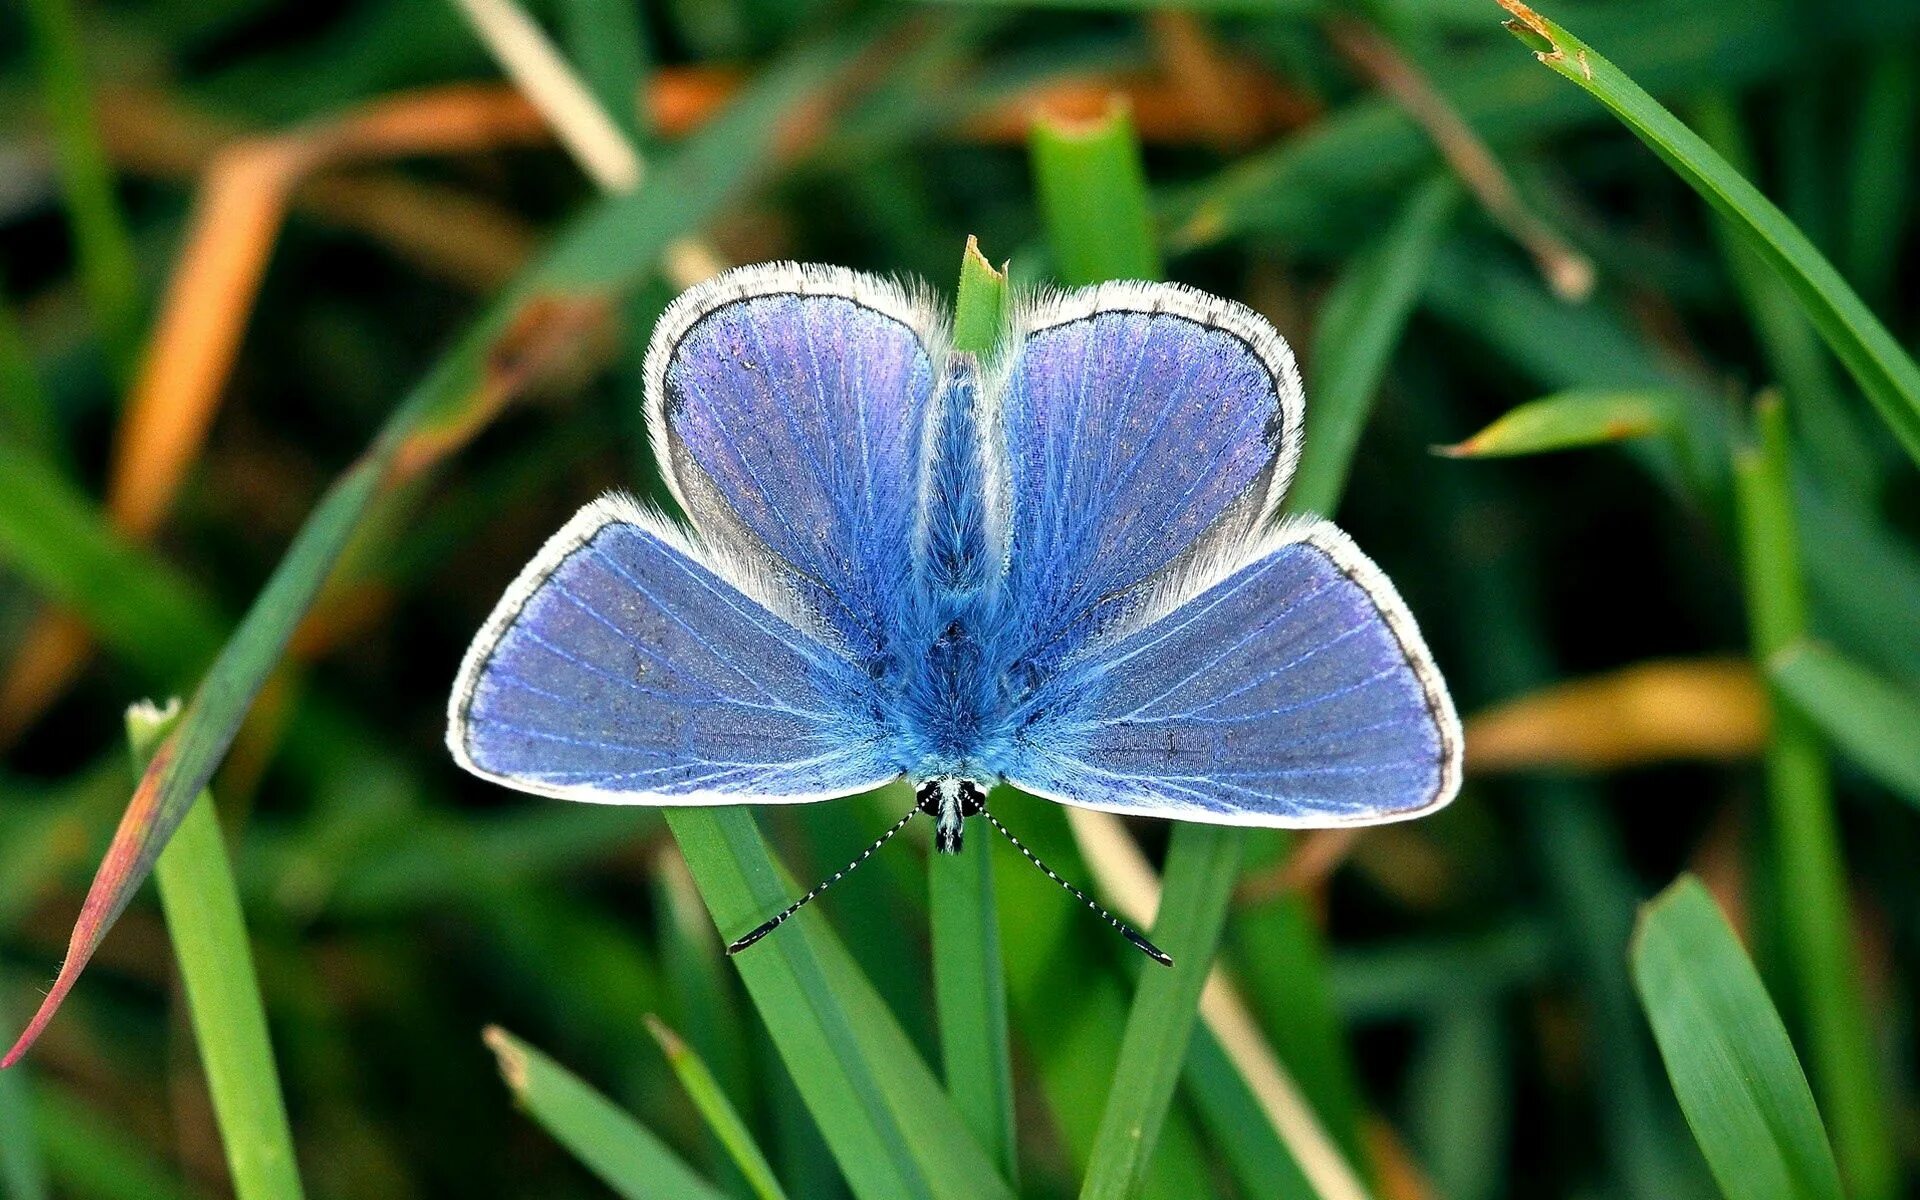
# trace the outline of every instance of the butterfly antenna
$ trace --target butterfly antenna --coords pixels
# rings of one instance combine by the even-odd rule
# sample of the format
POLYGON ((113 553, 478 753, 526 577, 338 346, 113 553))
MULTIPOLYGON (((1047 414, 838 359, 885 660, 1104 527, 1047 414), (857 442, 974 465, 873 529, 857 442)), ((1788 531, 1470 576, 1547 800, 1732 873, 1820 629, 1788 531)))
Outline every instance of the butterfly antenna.
POLYGON ((732 955, 744 950, 771 933, 806 905, 858 867, 903 829, 919 810, 917 804, 883 833, 844 868, 828 877, 780 912, 726 947, 726 954, 732 955))
POLYGON ((1047 866, 996 817, 990 812, 982 812, 987 820, 1035 867, 1078 899, 1154 961, 1169 967, 1174 965, 1174 959, 1125 922, 1111 914, 1085 893, 1047 866))

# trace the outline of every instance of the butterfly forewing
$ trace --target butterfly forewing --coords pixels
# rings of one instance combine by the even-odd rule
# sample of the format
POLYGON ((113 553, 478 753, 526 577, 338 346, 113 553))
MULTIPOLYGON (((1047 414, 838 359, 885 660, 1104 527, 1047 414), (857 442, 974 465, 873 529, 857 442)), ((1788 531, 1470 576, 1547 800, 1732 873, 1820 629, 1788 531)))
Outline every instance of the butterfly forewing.
POLYGON ((647 361, 649 417, 661 469, 693 524, 705 539, 770 557, 789 571, 806 606, 840 642, 862 657, 880 647, 910 577, 924 415, 935 386, 944 334, 937 310, 885 281, 835 268, 773 264, 730 271, 680 297, 657 326, 647 361))
POLYGON ((1246 825, 1307 826, 1372 823, 1412 817, 1448 801, 1459 786, 1461 737, 1454 710, 1411 617, 1385 577, 1332 525, 1316 522, 1289 525, 1246 552, 1196 570, 1195 595, 1137 631, 1093 652, 1041 688, 1007 776, 1015 783, 1058 801, 1117 812, 1246 825))
POLYGON ((546 546, 512 586, 471 648, 450 704, 448 742, 457 760, 476 773, 522 790, 598 802, 693 804, 814 800, 864 790, 897 773, 876 759, 876 729, 860 717, 867 680, 851 663, 756 600, 782 585, 704 560, 671 525, 624 500, 609 499, 588 506, 546 546))
POLYGON ((1221 541, 1236 541, 1268 519, 1298 456, 1301 433, 1301 393, 1291 354, 1265 321, 1243 307, 1174 285, 1126 283, 1088 289, 1039 303, 1026 316, 998 393, 998 421, 1005 454, 1009 556, 1006 595, 1039 660, 1050 663, 1125 610, 1139 587, 1221 541))

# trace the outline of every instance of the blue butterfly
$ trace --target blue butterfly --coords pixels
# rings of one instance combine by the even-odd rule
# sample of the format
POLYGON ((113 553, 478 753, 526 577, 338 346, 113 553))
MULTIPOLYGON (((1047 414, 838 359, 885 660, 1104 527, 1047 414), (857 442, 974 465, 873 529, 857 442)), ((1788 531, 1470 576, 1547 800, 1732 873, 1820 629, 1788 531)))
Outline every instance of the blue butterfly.
MULTIPOLYGON (((1447 804, 1460 784, 1462 734, 1451 700, 1407 608, 1380 570, 1327 521, 1274 516, 1302 449, 1302 385, 1286 342, 1251 309, 1178 285, 1125 282, 1026 299, 992 359, 952 350, 946 317, 928 293, 839 268, 778 263, 732 270, 680 296, 657 323, 645 365, 647 415, 659 468, 692 528, 616 494, 590 503, 547 543, 506 592, 470 648, 450 700, 448 746, 469 772, 526 792, 588 802, 665 805, 814 802, 909 778, 917 803, 867 854, 921 812, 934 818, 937 850, 958 852, 967 818, 985 814, 986 794, 1001 780, 1062 803, 1124 814, 1267 827, 1358 825, 1412 818, 1447 804)), ((728 948, 752 944, 840 875, 728 948)), ((1171 960, 1108 915, 1149 954, 1171 960)))

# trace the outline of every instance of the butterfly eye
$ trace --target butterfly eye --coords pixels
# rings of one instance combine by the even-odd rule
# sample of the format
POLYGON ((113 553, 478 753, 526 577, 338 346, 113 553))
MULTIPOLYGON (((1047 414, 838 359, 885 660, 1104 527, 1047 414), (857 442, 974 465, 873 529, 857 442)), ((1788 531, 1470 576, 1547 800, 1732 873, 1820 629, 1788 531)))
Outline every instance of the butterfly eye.
POLYGON ((960 784, 960 795, 961 813, 963 817, 973 817, 985 810, 985 794, 972 780, 962 780, 960 784))

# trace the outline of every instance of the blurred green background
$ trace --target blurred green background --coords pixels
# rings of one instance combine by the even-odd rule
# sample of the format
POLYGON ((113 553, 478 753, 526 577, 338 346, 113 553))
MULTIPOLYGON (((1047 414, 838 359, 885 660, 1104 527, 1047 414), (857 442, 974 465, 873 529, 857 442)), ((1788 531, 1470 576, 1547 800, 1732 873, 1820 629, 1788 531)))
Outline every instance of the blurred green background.
MULTIPOLYGON (((1917 1195, 1914 1012, 1920 920, 1920 377, 1909 354, 1920 332, 1920 5, 1908 0, 1566 0, 1516 42, 1495 0, 1246 0, 881 4, 723 0, 19 1, 0 10, 0 1000, 9 1037, 38 1003, 130 795, 134 830, 173 831, 209 772, 219 821, 197 808, 159 871, 167 915, 135 870, 106 882, 132 901, 33 1054, 0 1076, 0 1196, 295 1196, 273 1098, 282 1094, 300 1179, 312 1197, 1075 1195, 1442 1198, 1917 1195), (446 695, 464 646, 519 565, 583 502, 614 486, 663 499, 641 415, 640 357, 655 316, 679 289, 724 265, 790 257, 923 278, 950 296, 968 234, 1018 287, 1155 273, 1245 301, 1277 324, 1305 363, 1311 447, 1298 505, 1334 512, 1404 591, 1470 723, 1467 788, 1442 815, 1354 836, 1128 832, 1166 879, 1179 974, 1160 973, 1000 845, 990 866, 1006 979, 930 910, 925 830, 873 860, 752 968, 719 949, 780 897, 837 867, 905 808, 903 791, 759 815, 703 824, 517 796, 461 775, 441 745, 446 695), (121 713, 135 699, 191 695, 207 679, 139 793, 121 713), (1251 1024, 1194 1023, 1194 998, 1216 942, 1251 1024), (1688 871, 1709 891, 1677 888, 1633 942, 1638 906, 1688 871), (221 832, 253 950, 233 935, 221 832), (280 1078, 266 1068, 252 975, 280 1078)), ((1065 875, 1126 908, 1113 857, 1046 803, 1003 792, 993 807, 1065 875)))

